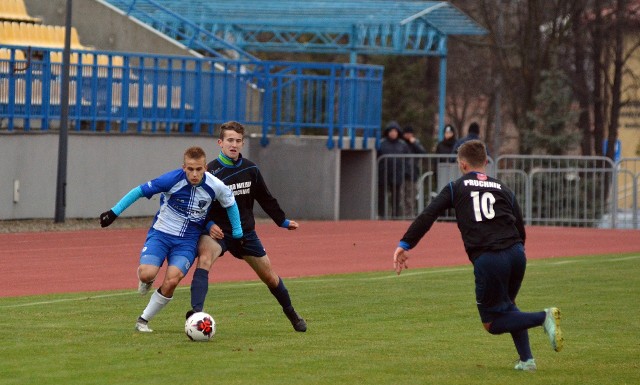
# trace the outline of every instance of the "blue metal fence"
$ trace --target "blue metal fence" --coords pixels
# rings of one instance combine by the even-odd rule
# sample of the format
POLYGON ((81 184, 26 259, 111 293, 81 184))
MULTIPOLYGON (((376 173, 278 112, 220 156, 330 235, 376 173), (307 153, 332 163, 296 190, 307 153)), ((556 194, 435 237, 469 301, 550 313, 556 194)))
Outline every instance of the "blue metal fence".
MULTIPOLYGON (((263 145, 267 144, 269 135, 327 134, 327 147, 341 146, 347 137, 351 148, 356 147, 356 137, 361 137, 366 149, 368 138, 380 138, 382 80, 383 70, 381 66, 322 63, 247 61, 221 59, 73 50, 70 79, 69 114, 70 130, 133 133, 147 132, 212 134, 218 125, 229 120, 236 120, 244 124, 261 128, 263 145)), ((49 130, 60 121, 61 64, 61 50, 7 46, 10 54, 0 60, 0 126, 10 130, 49 130)))

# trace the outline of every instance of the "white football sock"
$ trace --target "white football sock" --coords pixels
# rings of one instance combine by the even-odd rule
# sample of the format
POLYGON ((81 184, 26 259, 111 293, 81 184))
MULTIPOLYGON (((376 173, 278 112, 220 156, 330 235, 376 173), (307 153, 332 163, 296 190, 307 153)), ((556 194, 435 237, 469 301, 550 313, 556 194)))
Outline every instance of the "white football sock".
POLYGON ((155 290, 151 296, 149 302, 147 306, 144 310, 141 316, 145 320, 149 321, 168 304, 172 297, 166 297, 160 294, 158 290, 155 290))

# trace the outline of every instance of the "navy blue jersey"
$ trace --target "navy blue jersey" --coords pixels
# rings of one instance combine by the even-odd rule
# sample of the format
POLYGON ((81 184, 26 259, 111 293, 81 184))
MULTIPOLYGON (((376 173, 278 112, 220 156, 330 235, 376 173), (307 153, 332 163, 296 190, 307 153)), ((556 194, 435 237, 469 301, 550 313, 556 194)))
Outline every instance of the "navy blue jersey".
MULTIPOLYGON (((256 164, 240 155, 238 161, 233 161, 221 153, 219 157, 208 164, 208 171, 218 178, 233 191, 239 211, 242 228, 245 234, 255 229, 255 220, 253 212, 254 202, 258 202, 262 208, 279 227, 287 220, 285 214, 268 189, 264 180, 256 164)), ((226 212, 218 202, 213 202, 208 218, 212 220, 226 233, 231 233, 231 226, 226 212)))
POLYGON ((524 243, 526 237, 521 210, 513 193, 502 181, 477 172, 471 172, 445 186, 441 191, 414 221, 402 238, 401 243, 413 248, 430 228, 439 216, 443 214, 447 209, 454 208, 458 225, 467 254, 472 261, 485 251, 494 251, 506 249, 516 243, 520 242, 524 243))

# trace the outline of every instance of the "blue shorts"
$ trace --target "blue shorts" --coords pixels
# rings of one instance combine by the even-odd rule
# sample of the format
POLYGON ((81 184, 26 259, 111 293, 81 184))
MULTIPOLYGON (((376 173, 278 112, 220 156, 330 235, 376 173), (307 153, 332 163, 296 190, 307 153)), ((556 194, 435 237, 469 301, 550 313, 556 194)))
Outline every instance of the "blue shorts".
POLYGON ((237 239, 233 239, 230 235, 225 234, 224 239, 218 241, 222 248, 222 254, 228 251, 236 258, 241 259, 246 256, 262 257, 266 255, 266 251, 263 246, 255 231, 251 231, 244 234, 244 236, 241 240, 237 239))
POLYGON ((161 232, 151 228, 148 233, 145 243, 140 256, 140 264, 146 264, 160 267, 166 258, 169 266, 174 266, 179 268, 185 276, 195 260, 197 253, 197 246, 198 238, 188 238, 171 235, 161 232))
POLYGON ((523 280, 526 268, 526 258, 523 243, 517 243, 506 249, 498 251, 485 252, 476 258, 473 263, 474 269, 476 300, 482 323, 490 323, 498 315, 515 309, 515 300, 523 280))

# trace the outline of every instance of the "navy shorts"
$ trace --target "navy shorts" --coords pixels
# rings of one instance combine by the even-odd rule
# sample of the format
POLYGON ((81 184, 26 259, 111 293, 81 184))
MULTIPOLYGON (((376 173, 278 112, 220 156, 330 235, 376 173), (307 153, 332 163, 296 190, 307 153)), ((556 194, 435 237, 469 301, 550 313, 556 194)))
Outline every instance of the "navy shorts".
POLYGON ((473 263, 474 268, 476 301, 482 323, 492 322, 495 317, 502 313, 515 310, 515 300, 523 280, 526 268, 526 258, 523 243, 517 243, 504 250, 485 252, 475 259, 473 263))
POLYGON ((222 248, 222 254, 228 251, 236 258, 241 259, 245 256, 263 257, 267 254, 256 232, 255 231, 251 231, 244 234, 244 236, 241 240, 232 238, 231 236, 225 234, 224 239, 218 241, 222 248))

